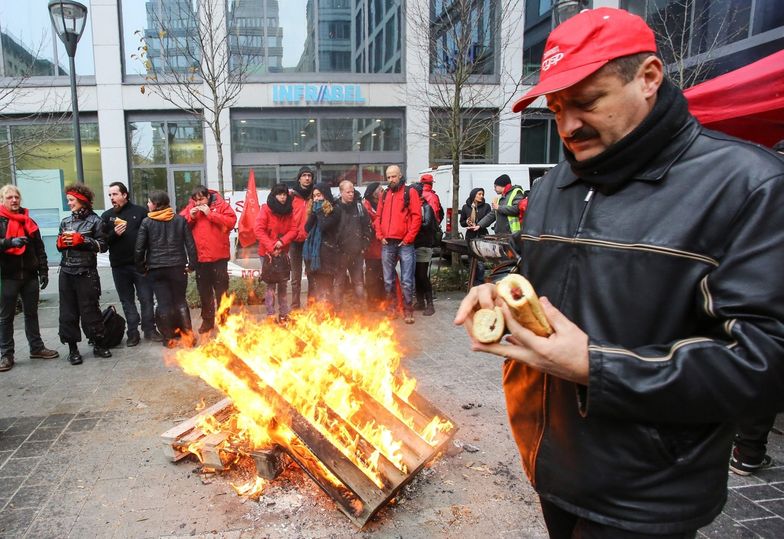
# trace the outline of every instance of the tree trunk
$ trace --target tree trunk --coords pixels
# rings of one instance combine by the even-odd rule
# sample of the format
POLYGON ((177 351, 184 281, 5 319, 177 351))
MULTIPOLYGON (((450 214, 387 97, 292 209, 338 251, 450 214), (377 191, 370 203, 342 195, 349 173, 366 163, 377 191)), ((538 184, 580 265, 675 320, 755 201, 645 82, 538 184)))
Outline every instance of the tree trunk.
POLYGON ((224 161, 222 145, 221 130, 217 117, 213 128, 213 132, 216 146, 217 156, 218 189, 222 197, 225 195, 223 168, 223 161, 224 161))

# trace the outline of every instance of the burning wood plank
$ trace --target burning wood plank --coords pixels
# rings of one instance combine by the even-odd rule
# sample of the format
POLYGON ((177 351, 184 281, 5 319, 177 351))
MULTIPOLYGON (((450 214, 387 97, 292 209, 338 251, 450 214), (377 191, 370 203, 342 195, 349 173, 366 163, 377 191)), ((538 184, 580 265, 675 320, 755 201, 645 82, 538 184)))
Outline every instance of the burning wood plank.
MULTIPOLYGON (((231 398, 237 413, 226 428, 231 436, 205 435, 203 445, 208 446, 209 463, 224 467, 226 453, 253 453, 252 448, 272 445, 273 449, 257 465, 257 470, 269 476, 278 473, 281 465, 272 456, 276 444, 298 464, 357 526, 362 527, 428 463, 441 452, 457 430, 453 422, 414 390, 415 380, 394 377, 401 358, 389 336, 394 334, 384 321, 375 328, 348 325, 337 319, 319 319, 309 315, 294 319, 293 330, 265 324, 248 325, 245 318, 233 313, 220 328, 217 339, 197 349, 179 351, 177 360, 186 372, 198 375, 231 398), (238 430, 247 438, 247 442, 239 442, 238 430)), ((199 424, 198 420, 168 435, 167 441, 178 457, 184 442, 192 442, 199 424)), ((216 407, 221 414, 228 407, 216 407)))

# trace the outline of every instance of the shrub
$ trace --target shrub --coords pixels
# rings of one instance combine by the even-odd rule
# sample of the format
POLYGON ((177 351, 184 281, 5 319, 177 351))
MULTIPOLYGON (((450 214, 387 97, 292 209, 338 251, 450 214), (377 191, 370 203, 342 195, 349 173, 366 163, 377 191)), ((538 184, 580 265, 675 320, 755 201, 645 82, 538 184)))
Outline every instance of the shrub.
MULTIPOLYGON (((263 303, 266 288, 264 283, 257 279, 253 278, 229 277, 229 284, 228 293, 235 295, 235 304, 254 305, 259 305, 263 303)), ((187 303, 190 308, 201 308, 200 300, 197 288, 195 274, 190 274, 186 294, 186 299, 187 303)))
POLYGON ((435 291, 448 291, 464 289, 466 288, 468 274, 467 269, 461 265, 453 266, 431 267, 431 283, 435 291))

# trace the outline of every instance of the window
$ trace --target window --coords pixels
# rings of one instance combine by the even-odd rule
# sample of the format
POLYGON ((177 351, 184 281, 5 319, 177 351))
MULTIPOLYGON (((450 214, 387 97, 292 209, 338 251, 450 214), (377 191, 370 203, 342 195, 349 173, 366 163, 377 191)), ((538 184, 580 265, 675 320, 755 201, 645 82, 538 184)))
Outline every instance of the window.
MULTIPOLYGON (((0 0, 0 76, 13 77, 46 76, 69 76, 69 59, 64 47, 53 28, 46 2, 23 2, 16 0, 0 0)), ((89 0, 81 0, 88 9, 88 15, 85 28, 79 44, 75 58, 75 67, 77 76, 94 75, 95 71, 93 53, 89 0)))
MULTIPOLYGON (((64 186, 77 180, 72 124, 69 116, 47 118, 42 118, 36 122, 17 122, 0 125, 0 184, 12 183, 18 186, 22 194, 24 208, 28 208, 40 227, 49 260, 60 260, 55 244, 60 220, 69 213, 64 196, 64 186)), ((94 209, 99 212, 104 209, 103 186, 98 125, 95 119, 83 114, 80 120, 83 166, 85 183, 95 192, 94 209)))
POLYGON ((248 74, 285 73, 301 72, 306 73, 396 73, 400 72, 401 46, 399 23, 401 12, 401 0, 388 0, 384 3, 377 0, 323 0, 317 3, 310 0, 289 0, 282 9, 279 0, 228 0, 229 10, 228 20, 230 49, 234 66, 244 64, 249 66, 248 74), (250 45, 247 36, 259 37, 263 46, 250 45), (377 57, 371 57, 368 50, 374 46, 378 49, 377 57))
MULTIPOLYGON (((497 161, 497 112, 489 109, 464 110, 461 120, 462 148, 461 153, 461 162, 478 164, 487 163, 493 163, 497 161)), ((449 117, 446 111, 433 110, 430 115, 430 163, 434 165, 447 164, 452 164, 451 147, 452 140, 449 134, 449 117)))
POLYGON ((203 129, 200 121, 183 117, 161 120, 128 122, 128 132, 131 169, 131 197, 135 204, 145 205, 150 192, 154 190, 162 190, 168 192, 172 201, 172 205, 178 211, 186 205, 193 188, 203 183, 204 173, 204 152, 203 129))
POLYGON ((335 185, 346 178, 358 184, 381 180, 385 166, 390 163, 403 163, 405 159, 403 111, 388 109, 378 110, 364 109, 335 111, 322 109, 300 117, 292 117, 293 112, 283 111, 261 113, 251 112, 233 112, 231 123, 234 190, 245 189, 249 171, 253 169, 258 188, 268 188, 277 182, 293 182, 300 167, 306 163, 316 171, 318 181, 328 181, 335 185))
POLYGON ((558 163, 563 159, 562 147, 555 123, 550 114, 542 112, 530 112, 524 115, 522 121, 520 162, 531 164, 558 163))
POLYGON ((174 72, 191 75, 198 72, 201 54, 197 38, 198 34, 197 25, 198 9, 196 0, 153 0, 142 2, 127 0, 121 4, 124 59, 125 75, 149 75, 154 73, 158 75, 174 72), (140 47, 147 46, 146 59, 139 57, 140 47))
POLYGON ((497 23, 495 15, 496 4, 495 0, 474 0, 472 1, 436 1, 431 4, 431 47, 430 70, 431 74, 445 74, 454 73, 459 67, 467 70, 476 75, 490 75, 495 73, 495 56, 494 49, 496 36, 495 27, 497 23))

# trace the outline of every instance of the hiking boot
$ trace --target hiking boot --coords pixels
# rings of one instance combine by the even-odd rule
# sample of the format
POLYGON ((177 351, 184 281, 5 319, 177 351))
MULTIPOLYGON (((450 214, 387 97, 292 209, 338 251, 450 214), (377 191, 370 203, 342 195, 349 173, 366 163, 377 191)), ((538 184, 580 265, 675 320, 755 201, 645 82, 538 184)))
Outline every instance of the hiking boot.
POLYGON ((12 369, 14 365, 14 356, 10 354, 7 354, 0 357, 0 372, 8 371, 12 369))
POLYGON ((54 359, 59 357, 59 353, 54 350, 48 349, 45 347, 30 352, 30 359, 54 359))
POLYGON ((405 324, 414 324, 414 320, 413 311, 406 311, 404 314, 404 320, 405 324))
POLYGON ((155 342, 159 342, 163 341, 163 337, 161 333, 156 329, 148 331, 144 331, 144 339, 155 342))
POLYGON ((137 333, 133 333, 128 335, 126 342, 126 346, 129 347, 134 347, 140 344, 140 336, 138 332, 137 333))
POLYGON ((108 349, 97 346, 93 348, 93 353, 95 357, 103 358, 107 358, 112 357, 112 354, 108 349))
POLYGON ((84 362, 83 361, 81 354, 77 351, 71 352, 69 353, 68 360, 71 365, 80 365, 84 362))
POLYGON ((744 462, 739 459, 737 455, 737 451, 733 451, 733 455, 730 461, 729 468, 735 474, 742 476, 747 476, 751 474, 756 473, 763 469, 770 468, 773 464, 773 459, 767 454, 758 462, 744 462))
POLYGON ((423 315, 426 316, 431 316, 435 314, 435 311, 433 303, 428 303, 424 309, 423 315))

